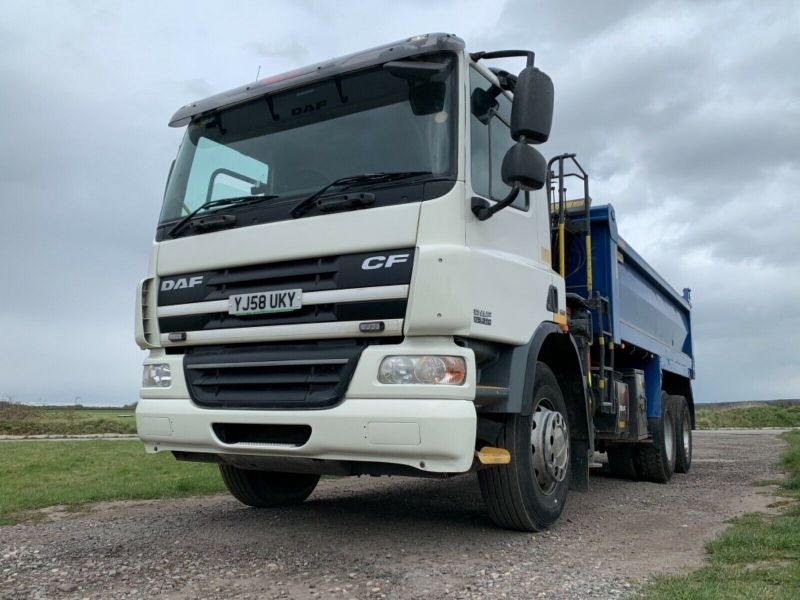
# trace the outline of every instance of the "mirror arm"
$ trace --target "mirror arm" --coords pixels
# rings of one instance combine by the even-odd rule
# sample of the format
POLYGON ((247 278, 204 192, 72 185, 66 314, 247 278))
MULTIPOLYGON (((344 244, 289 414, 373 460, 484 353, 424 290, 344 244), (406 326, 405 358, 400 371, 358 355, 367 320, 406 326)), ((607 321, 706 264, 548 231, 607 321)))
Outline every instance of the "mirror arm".
POLYGON ((471 209, 473 213, 480 221, 484 221, 490 218, 496 213, 510 205, 515 201, 520 191, 520 185, 515 183, 508 195, 502 200, 491 206, 486 199, 478 197, 473 197, 471 203, 471 209))
POLYGON ((531 67, 534 65, 535 55, 534 51, 524 50, 502 50, 500 51, 482 51, 471 53, 470 58, 475 62, 485 59, 507 58, 514 57, 526 57, 526 66, 531 67))

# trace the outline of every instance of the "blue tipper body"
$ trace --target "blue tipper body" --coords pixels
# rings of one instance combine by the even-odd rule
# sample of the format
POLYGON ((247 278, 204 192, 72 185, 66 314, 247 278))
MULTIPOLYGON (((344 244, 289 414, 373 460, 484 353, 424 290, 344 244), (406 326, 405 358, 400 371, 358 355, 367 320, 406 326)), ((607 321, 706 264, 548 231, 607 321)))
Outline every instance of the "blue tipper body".
MULTIPOLYGON (((590 208, 593 290, 609 299, 613 341, 619 347, 624 343, 627 348, 634 347, 641 352, 640 368, 645 372, 648 417, 660 416, 660 395, 663 372, 673 373, 690 379, 694 379, 694 356, 691 323, 691 308, 688 291, 682 296, 672 287, 632 248, 619 236, 613 206, 603 205, 590 208)), ((566 250, 567 291, 586 295, 586 271, 582 263, 583 253, 566 250)))

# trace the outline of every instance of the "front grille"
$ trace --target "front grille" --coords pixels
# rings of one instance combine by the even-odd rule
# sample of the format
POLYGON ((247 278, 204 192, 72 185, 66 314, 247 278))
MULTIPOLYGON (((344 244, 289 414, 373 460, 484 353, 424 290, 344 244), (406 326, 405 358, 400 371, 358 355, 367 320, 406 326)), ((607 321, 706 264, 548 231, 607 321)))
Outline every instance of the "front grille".
MULTIPOLYGON (((308 293, 408 285, 411 279, 414 249, 396 250, 323 257, 230 268, 165 277, 161 278, 158 295, 158 306, 163 307, 226 300, 232 295, 280 290, 301 289, 304 294, 308 293), (391 262, 389 267, 375 268, 382 258, 393 257, 403 259, 391 262)), ((241 316, 231 315, 227 311, 181 314, 159 317, 158 324, 161 333, 223 329, 272 325, 285 325, 345 321, 402 319, 406 312, 407 298, 376 300, 367 298, 359 299, 357 295, 347 301, 316 304, 305 304, 302 308, 288 312, 241 316)))
POLYGON ((199 406, 210 408, 265 409, 317 409, 333 406, 343 398, 365 344, 397 341, 407 307, 407 292, 411 279, 414 249, 404 249, 295 260, 162 277, 159 282, 158 307, 162 314, 158 320, 162 343, 170 353, 174 343, 185 353, 184 372, 191 399, 199 406), (227 312, 227 300, 231 295, 301 288, 303 295, 303 306, 295 310, 268 314, 232 315, 227 312), (359 324, 372 321, 386 322, 378 333, 362 332, 359 324), (176 342, 168 338, 169 333, 185 333, 183 340, 176 342), (241 334, 243 328, 253 328, 250 337, 241 334))
MULTIPOLYGON (((369 342, 365 340, 331 340, 305 343, 207 346, 187 348, 184 360, 184 371, 191 398, 199 406, 209 408, 271 409, 317 409, 333 406, 343 398, 362 351, 369 342)), ((397 342, 387 337, 380 342, 397 342)), ((374 344, 380 340, 369 340, 374 344)))

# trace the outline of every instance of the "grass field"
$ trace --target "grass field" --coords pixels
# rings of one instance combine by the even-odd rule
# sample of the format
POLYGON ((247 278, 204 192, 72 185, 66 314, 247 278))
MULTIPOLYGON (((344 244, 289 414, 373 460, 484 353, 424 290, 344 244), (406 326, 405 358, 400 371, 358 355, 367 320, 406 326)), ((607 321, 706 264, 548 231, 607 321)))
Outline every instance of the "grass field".
POLYGON ((790 444, 781 459, 789 477, 783 485, 783 492, 787 497, 787 504, 778 515, 750 514, 736 519, 721 537, 707 544, 707 566, 684 576, 657 577, 641 594, 642 599, 650 600, 795 599, 800 598, 800 501, 800 431, 790 431, 781 436, 790 444))
POLYGON ((30 406, 4 402, 0 404, 0 435, 24 435, 45 434, 64 435, 110 433, 136 434, 134 412, 129 408, 46 407, 30 406))
POLYGON ((0 442, 0 524, 11 524, 30 516, 29 511, 55 505, 78 506, 85 503, 107 500, 146 499, 207 494, 222 491, 224 487, 215 465, 179 462, 169 454, 145 455, 142 443, 138 441, 115 441, 94 440, 62 442, 0 442))
POLYGON ((763 405, 757 406, 727 408, 710 408, 696 407, 696 426, 701 429, 722 428, 790 427, 800 427, 800 405, 788 406, 763 405))

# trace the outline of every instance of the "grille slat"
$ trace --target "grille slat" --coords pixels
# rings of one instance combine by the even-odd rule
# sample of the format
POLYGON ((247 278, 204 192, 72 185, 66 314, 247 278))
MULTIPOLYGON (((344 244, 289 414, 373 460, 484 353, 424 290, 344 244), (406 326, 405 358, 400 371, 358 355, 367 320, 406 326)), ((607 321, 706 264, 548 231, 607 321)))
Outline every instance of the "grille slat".
POLYGON ((144 339, 147 344, 154 345, 157 343, 157 335, 155 331, 155 320, 151 318, 151 314, 156 312, 151 310, 151 303, 150 299, 151 291, 151 287, 153 284, 153 278, 143 280, 141 290, 142 326, 144 339))
POLYGON ((215 287, 223 285, 232 285, 255 282, 266 283, 277 279, 282 283, 292 278, 314 281, 318 275, 323 279, 332 279, 338 269, 334 259, 321 260, 316 258, 308 261, 294 261, 290 263, 284 263, 274 266, 247 267, 235 269, 228 269, 221 272, 216 272, 206 280, 206 284, 215 287))
POLYGON ((333 278, 319 279, 313 276, 303 277, 288 276, 277 280, 261 280, 257 279, 240 282, 227 281, 211 287, 215 288, 210 291, 205 299, 212 300, 227 299, 229 295, 252 293, 275 290, 298 288, 306 292, 331 290, 337 287, 333 278))
POLYGON ((279 385, 287 385, 315 383, 319 384, 336 383, 341 379, 338 373, 330 374, 314 374, 306 372, 289 373, 285 372, 269 373, 237 373, 227 368, 227 372, 199 377, 194 384, 198 386, 218 386, 279 385))

